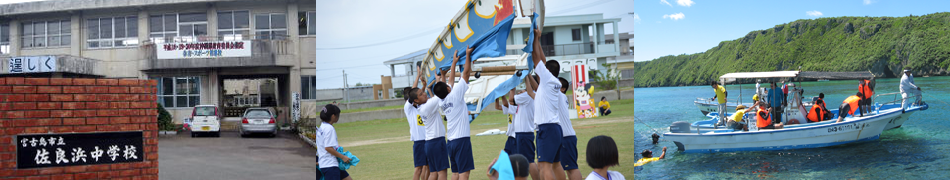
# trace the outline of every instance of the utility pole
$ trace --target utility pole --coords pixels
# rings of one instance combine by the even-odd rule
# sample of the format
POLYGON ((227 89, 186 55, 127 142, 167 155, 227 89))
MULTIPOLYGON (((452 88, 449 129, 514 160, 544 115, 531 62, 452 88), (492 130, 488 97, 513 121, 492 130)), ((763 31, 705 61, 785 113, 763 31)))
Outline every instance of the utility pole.
POLYGON ((343 89, 344 93, 344 102, 349 103, 348 93, 347 86, 347 79, 345 71, 346 70, 342 70, 343 73, 344 83, 343 89))

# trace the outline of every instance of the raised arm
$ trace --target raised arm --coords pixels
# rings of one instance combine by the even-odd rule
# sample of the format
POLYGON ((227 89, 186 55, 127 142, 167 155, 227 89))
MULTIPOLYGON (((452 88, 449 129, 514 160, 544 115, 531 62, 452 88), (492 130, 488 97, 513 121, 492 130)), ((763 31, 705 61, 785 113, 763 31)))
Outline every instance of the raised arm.
POLYGON ((660 157, 659 155, 659 159, 664 159, 665 157, 666 152, 667 148, 668 147, 664 147, 662 150, 664 151, 662 153, 660 157))
POLYGON ((414 82, 413 80, 413 85, 411 87, 413 88, 418 87, 418 84, 420 80, 421 80, 423 76, 422 77, 423 72, 420 66, 416 66, 417 68, 417 76, 415 80, 414 82))
POLYGON ((464 67, 461 80, 467 83, 471 73, 472 59, 471 54, 474 49, 475 48, 470 47, 466 49, 466 59, 464 63, 464 67))
POLYGON ((525 83, 526 87, 525 90, 532 99, 535 99, 535 93, 533 89, 533 87, 537 86, 537 83, 534 82, 534 78, 530 76, 527 76, 526 79, 525 83))
POLYGON ((501 110, 504 111, 502 106, 499 101, 500 98, 496 98, 495 101, 495 107, 497 110, 501 110))
POLYGON ((546 63, 543 61, 546 59, 543 54, 543 50, 540 44, 540 39, 541 33, 540 29, 535 28, 534 30, 535 40, 533 43, 534 49, 532 53, 532 60, 536 66, 537 65, 546 63))
POLYGON ((446 82, 449 86, 453 86, 454 85, 455 73, 455 69, 457 65, 459 59, 458 54, 458 50, 456 50, 454 54, 453 60, 450 67, 447 81, 446 82))

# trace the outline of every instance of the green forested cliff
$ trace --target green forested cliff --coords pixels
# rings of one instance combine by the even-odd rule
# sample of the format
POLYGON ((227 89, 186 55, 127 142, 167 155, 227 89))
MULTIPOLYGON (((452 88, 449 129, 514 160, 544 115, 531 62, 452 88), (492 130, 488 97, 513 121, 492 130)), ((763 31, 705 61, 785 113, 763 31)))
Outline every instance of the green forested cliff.
POLYGON ((950 11, 921 16, 895 17, 841 17, 800 20, 780 25, 764 30, 753 31, 738 39, 719 43, 719 45, 701 53, 665 56, 650 61, 636 62, 634 70, 635 87, 677 86, 705 84, 726 73, 737 72, 796 70, 801 66, 802 71, 870 71, 877 77, 899 77, 902 68, 912 68, 917 76, 936 75, 947 75, 947 70, 950 66, 950 11))

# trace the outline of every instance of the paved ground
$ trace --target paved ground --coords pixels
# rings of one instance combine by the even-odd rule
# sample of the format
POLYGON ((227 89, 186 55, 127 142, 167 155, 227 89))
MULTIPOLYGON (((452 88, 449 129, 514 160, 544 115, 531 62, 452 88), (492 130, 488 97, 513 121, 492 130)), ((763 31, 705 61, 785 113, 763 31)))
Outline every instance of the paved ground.
POLYGON ((160 179, 226 179, 231 180, 254 179, 265 179, 312 180, 316 177, 315 158, 316 150, 300 140, 298 136, 288 133, 283 133, 275 138, 269 138, 264 136, 245 138, 241 138, 237 132, 222 132, 221 137, 207 137, 191 138, 187 131, 176 135, 162 135, 159 139, 159 161, 160 179))

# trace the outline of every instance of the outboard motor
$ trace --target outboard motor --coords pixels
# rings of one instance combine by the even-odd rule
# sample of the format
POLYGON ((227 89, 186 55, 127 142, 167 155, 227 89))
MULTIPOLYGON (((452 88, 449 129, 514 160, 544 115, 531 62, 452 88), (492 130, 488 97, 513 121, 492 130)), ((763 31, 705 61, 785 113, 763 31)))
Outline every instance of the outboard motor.
POLYGON ((673 133, 689 133, 691 124, 685 121, 678 121, 673 123, 672 123, 669 128, 670 132, 673 133))

